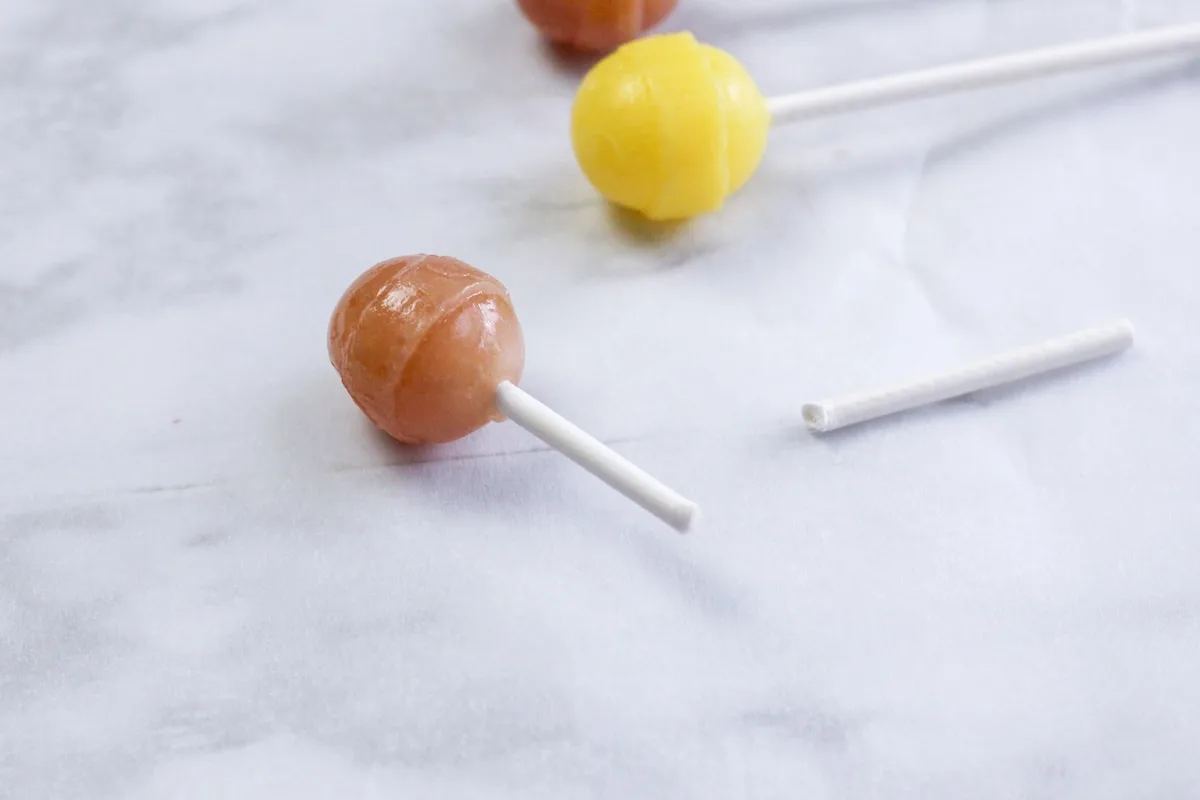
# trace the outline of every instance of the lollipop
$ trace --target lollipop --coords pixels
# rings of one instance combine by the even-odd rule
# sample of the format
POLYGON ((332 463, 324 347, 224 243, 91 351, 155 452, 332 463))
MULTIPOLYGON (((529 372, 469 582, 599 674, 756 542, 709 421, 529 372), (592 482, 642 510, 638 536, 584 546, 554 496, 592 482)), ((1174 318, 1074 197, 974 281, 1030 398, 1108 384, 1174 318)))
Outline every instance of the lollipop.
POLYGON ((329 356, 351 398, 375 425, 399 441, 412 444, 441 443, 459 439, 495 420, 511 419, 680 531, 687 530, 696 515, 697 507, 546 407, 517 386, 525 362, 522 331, 505 287, 498 280, 454 258, 416 254, 380 262, 357 279, 342 296, 331 319, 328 337, 329 356))
POLYGON ((518 5, 527 18, 550 40, 581 50, 592 51, 605 51, 631 40, 660 23, 675 7, 677 0, 517 0, 518 5))
POLYGON ((761 160, 770 125, 841 112, 1197 48, 1200 44, 1200 25, 1189 25, 955 65, 765 99, 749 74, 733 57, 684 33, 649 37, 624 45, 593 67, 579 87, 572 114, 572 142, 578 162, 591 184, 613 203, 639 212, 653 220, 683 219, 716 210, 753 175, 761 160))

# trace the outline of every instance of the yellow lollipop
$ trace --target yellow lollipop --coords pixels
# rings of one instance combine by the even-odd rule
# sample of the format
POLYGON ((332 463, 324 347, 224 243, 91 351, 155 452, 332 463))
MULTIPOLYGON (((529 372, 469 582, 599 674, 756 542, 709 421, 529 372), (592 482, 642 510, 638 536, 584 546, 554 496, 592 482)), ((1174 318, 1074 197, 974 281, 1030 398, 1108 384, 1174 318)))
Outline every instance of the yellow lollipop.
POLYGON ((734 58, 715 48, 698 43, 690 33, 647 37, 623 46, 596 65, 583 80, 573 108, 572 143, 582 169, 595 188, 614 203, 639 211, 655 221, 684 218, 719 209, 727 196, 739 189, 756 170, 765 147, 770 118, 766 103, 749 74, 734 58))
POLYGON ((591 184, 611 202, 639 212, 653 220, 679 220, 716 210, 751 177, 760 164, 771 124, 1019 80, 1122 61, 1190 50, 1200 47, 1200 25, 1187 25, 897 75, 765 100, 748 72, 729 54, 699 42, 689 33, 651 36, 625 44, 593 67, 579 87, 572 114, 572 142, 578 162, 591 184))

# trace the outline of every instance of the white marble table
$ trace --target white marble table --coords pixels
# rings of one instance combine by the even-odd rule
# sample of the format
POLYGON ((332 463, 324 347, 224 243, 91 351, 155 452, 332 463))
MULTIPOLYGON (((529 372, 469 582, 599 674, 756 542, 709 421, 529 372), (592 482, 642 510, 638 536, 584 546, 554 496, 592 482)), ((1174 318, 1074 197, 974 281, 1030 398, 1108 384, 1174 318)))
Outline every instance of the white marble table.
MULTIPOLYGON (((665 238, 609 214, 574 168, 565 124, 580 65, 554 61, 510 4, 499 0, 8 0, 0 14, 0 798, 808 798, 1192 798, 1200 795, 1200 271, 1200 68, 1178 59, 840 118, 776 133, 757 179, 723 211, 665 238), (413 454, 377 436, 349 401, 325 357, 325 322, 344 286, 377 259, 418 250, 456 255, 498 275, 511 289, 529 341, 526 387, 704 505, 704 526, 681 538, 511 425, 494 425, 455 445, 413 454), (1113 362, 817 440, 802 431, 801 402, 1127 314, 1140 329, 1136 350, 1113 362)), ((1199 18, 1200 0, 686 0, 666 29, 686 29, 741 56, 768 93, 1199 18)))

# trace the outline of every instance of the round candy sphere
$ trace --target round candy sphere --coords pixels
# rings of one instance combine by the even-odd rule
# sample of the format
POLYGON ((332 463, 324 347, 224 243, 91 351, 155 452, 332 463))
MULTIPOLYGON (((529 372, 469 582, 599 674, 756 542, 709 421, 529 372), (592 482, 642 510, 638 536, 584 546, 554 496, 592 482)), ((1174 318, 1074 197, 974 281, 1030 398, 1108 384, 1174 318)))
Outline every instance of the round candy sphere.
POLYGON ((592 185, 611 202, 635 210, 654 220, 683 219, 719 209, 727 197, 738 190, 756 170, 765 149, 770 116, 766 103, 750 75, 733 57, 715 48, 698 43, 690 33, 651 36, 622 46, 592 68, 578 90, 572 113, 572 143, 580 166, 592 185))
POLYGON ((677 0, 517 0, 519 6, 527 18, 550 40, 578 49, 592 51, 605 51, 631 40, 660 23, 675 7, 677 0))
POLYGON ((394 258, 375 265, 355 281, 340 299, 330 323, 327 339, 330 359, 352 399, 375 425, 396 439, 408 443, 441 443, 458 439, 501 417, 494 404, 497 385, 502 381, 518 382, 524 365, 523 335, 507 291, 498 280, 458 260, 431 254, 394 258))

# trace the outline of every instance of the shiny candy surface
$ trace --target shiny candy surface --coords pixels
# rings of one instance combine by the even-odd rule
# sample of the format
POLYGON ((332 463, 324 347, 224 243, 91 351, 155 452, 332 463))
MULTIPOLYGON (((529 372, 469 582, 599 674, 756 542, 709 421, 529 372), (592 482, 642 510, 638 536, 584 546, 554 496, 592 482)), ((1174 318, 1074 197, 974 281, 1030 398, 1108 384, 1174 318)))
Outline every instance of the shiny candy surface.
POLYGON ((332 316, 328 333, 329 357, 351 397, 372 422, 395 439, 408 443, 438 443, 456 440, 501 417, 495 406, 495 389, 502 380, 518 382, 525 361, 522 332, 506 288, 493 277, 456 259, 431 255, 413 255, 380 262, 357 279, 343 295, 332 316))
POLYGON ((527 18, 550 40, 581 50, 606 51, 633 39, 661 22, 675 7, 677 0, 518 0, 518 5, 527 18))
POLYGON ((719 209, 728 196, 740 189, 758 167, 765 149, 770 116, 766 103, 750 75, 730 54, 697 42, 691 34, 683 33, 649 37, 624 45, 593 67, 578 90, 572 113, 572 143, 581 168, 593 186, 611 202, 637 211, 654 220, 683 219, 719 209))

